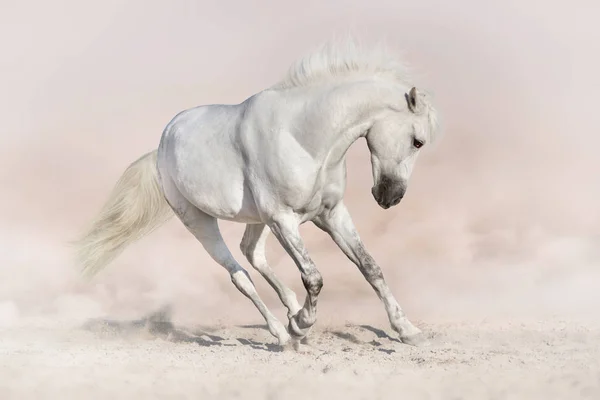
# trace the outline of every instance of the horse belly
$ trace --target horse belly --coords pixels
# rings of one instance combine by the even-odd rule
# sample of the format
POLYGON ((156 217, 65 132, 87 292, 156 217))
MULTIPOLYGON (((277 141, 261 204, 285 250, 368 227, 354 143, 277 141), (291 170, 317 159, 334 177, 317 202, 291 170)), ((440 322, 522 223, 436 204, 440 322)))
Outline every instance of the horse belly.
POLYGON ((200 174, 184 174, 175 183, 184 197, 197 208, 214 217, 221 219, 247 223, 256 223, 260 222, 258 214, 252 200, 244 189, 243 176, 236 176, 232 174, 226 174, 218 173, 212 176, 200 176, 200 174))

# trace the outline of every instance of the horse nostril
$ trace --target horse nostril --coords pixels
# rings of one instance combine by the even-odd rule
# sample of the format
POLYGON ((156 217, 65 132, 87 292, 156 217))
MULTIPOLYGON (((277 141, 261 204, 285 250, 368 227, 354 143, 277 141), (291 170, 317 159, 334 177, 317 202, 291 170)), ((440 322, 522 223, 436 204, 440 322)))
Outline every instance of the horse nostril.
POLYGON ((379 185, 381 189, 382 192, 384 192, 388 190, 392 185, 390 184, 392 183, 390 179, 388 177, 384 176, 385 177, 382 177, 380 182, 379 185))

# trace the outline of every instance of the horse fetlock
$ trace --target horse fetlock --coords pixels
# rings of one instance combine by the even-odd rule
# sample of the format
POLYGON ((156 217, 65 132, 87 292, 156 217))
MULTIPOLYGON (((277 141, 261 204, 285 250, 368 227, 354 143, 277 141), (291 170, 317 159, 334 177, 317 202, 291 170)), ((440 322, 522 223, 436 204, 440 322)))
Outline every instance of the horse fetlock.
POLYGON ((288 330, 291 335, 296 338, 300 339, 306 336, 316 321, 316 315, 313 313, 309 313, 306 309, 302 308, 299 312, 292 316, 289 320, 288 330))
POLYGON ((294 317, 291 317, 289 321, 288 327, 288 331, 291 336, 296 339, 298 338, 302 338, 307 335, 307 330, 305 329, 301 329, 298 325, 294 317))
POLYGON ((290 334, 288 333, 283 324, 281 324, 278 320, 277 322, 269 324, 269 329, 270 333, 278 339, 278 344, 283 346, 289 342, 291 338, 290 334))

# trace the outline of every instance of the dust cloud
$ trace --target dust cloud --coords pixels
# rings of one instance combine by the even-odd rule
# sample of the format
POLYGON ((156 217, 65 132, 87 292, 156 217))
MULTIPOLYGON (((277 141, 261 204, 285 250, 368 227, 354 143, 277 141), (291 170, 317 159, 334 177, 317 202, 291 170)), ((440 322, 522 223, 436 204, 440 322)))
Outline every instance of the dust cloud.
MULTIPOLYGON (((200 104, 239 102, 277 81, 294 59, 336 33, 351 31, 369 43, 383 38, 411 64, 416 74, 416 84, 433 91, 442 119, 443 136, 419 160, 406 197, 399 206, 384 212, 370 197, 371 172, 365 143, 356 143, 349 154, 349 181, 346 200, 364 241, 383 268, 390 285, 409 315, 416 320, 457 320, 592 317, 600 304, 600 205, 598 112, 594 109, 600 57, 592 51, 600 33, 592 18, 599 5, 581 0, 578 7, 557 2, 519 1, 488 2, 431 0, 414 2, 381 1, 283 2, 174 2, 112 0, 93 4, 72 1, 2 2, 0 16, 1 158, 0 181, 0 326, 62 322, 78 324, 92 317, 136 318, 167 304, 182 323, 220 324, 261 323, 260 315, 233 286, 225 272, 210 259, 176 219, 133 246, 92 282, 80 281, 68 246, 97 212, 124 168, 141 154, 156 147, 163 127, 178 111, 200 104)), ((382 307, 360 274, 325 235, 309 224, 301 228, 310 250, 325 279, 318 322, 386 320, 382 307)), ((303 297, 303 288, 293 263, 271 237, 268 254, 275 271, 303 297)), ((243 225, 222 223, 223 234, 238 260, 243 225)), ((251 270, 261 296, 281 317, 285 315, 273 291, 251 270)))

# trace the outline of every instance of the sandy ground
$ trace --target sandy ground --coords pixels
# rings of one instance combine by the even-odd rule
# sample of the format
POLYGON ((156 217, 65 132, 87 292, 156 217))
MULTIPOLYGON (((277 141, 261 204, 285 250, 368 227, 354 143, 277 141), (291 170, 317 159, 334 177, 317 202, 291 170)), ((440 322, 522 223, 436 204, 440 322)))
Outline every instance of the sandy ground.
POLYGON ((511 324, 446 324, 424 325, 431 342, 430 347, 418 348, 403 345, 390 334, 390 330, 370 325, 342 325, 317 328, 312 332, 310 342, 302 347, 302 353, 276 346, 262 325, 180 328, 159 315, 136 321, 95 320, 75 329, 46 327, 9 329, 0 332, 0 399, 106 399, 161 398, 196 399, 200 398, 297 399, 313 398, 378 399, 404 398, 411 399, 600 399, 600 330, 580 323, 553 321, 511 324))

